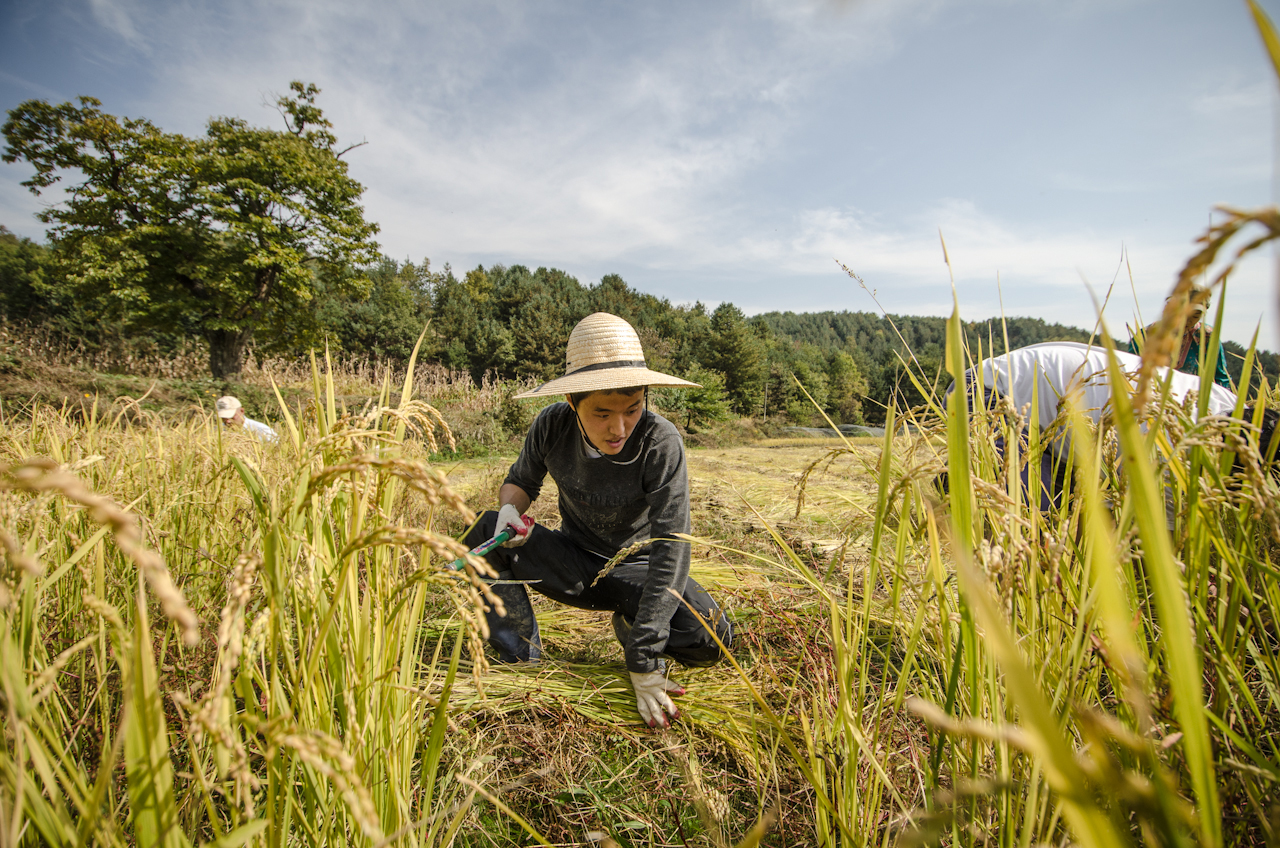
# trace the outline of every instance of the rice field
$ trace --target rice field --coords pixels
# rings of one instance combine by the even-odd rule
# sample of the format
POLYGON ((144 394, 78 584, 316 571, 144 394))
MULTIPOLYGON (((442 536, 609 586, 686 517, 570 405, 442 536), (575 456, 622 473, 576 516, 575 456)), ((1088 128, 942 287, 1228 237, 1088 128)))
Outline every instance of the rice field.
MULTIPOLYGON (((708 845, 736 841, 777 802, 798 826, 812 801, 780 763, 760 755, 775 733, 756 713, 751 690, 732 668, 690 671, 682 724, 656 736, 640 726, 617 645, 603 616, 539 604, 550 660, 531 670, 487 667, 477 635, 480 582, 454 580, 442 567, 462 550, 452 539, 490 498, 510 458, 433 463, 451 437, 446 420, 402 386, 362 412, 343 410, 327 368, 318 367, 311 382, 317 402, 303 417, 281 420, 282 445, 266 447, 201 413, 166 421, 125 401, 104 412, 35 407, 30 418, 6 420, 3 432, 4 660, 5 749, 0 782, 4 844, 253 844, 282 842, 400 844, 576 844, 606 833, 623 844, 666 844, 681 832, 708 845)), ((727 532, 749 547, 769 551, 768 521, 794 527, 795 484, 813 449, 767 449, 759 460, 749 450, 694 453, 699 532, 727 532)), ((810 601, 790 571, 704 547, 695 572, 733 605, 766 607, 781 620, 751 629, 743 642, 794 639, 810 601)), ((538 503, 540 520, 555 522, 553 490, 538 503)), ((784 681, 757 680, 765 696, 788 689, 784 681)))
MULTIPOLYGON (((493 385, 458 389, 410 370, 393 378, 318 362, 262 375, 268 385, 311 398, 301 409, 278 400, 278 446, 225 429, 204 410, 163 417, 128 399, 74 409, 36 406, 0 425, 0 722, 0 845, 536 845, 709 846, 1246 845, 1280 840, 1280 640, 1273 611, 1280 605, 1280 490, 1259 460, 1256 423, 1206 416, 1163 400, 1157 384, 1130 400, 1127 387, 1097 429, 1068 404, 1059 419, 1073 431, 1074 496, 1044 513, 1017 480, 1023 462, 1038 467, 1041 433, 1000 457, 996 437, 1016 446, 1027 411, 971 412, 958 394, 920 410, 891 410, 883 439, 787 440, 688 452, 694 509, 693 570, 740 626, 731 663, 672 673, 689 688, 672 730, 644 729, 606 615, 536 603, 547 657, 536 666, 495 666, 484 658, 484 562, 449 569, 475 511, 489 506, 511 457, 458 458, 453 422, 503 394, 493 385)), ((953 315, 947 369, 957 376, 983 353, 963 349, 953 315)), ((539 522, 557 522, 553 487, 532 509, 539 522)))
MULTIPOLYGON (((385 381, 378 404, 344 411, 324 367, 314 369, 312 410, 281 419, 282 445, 265 446, 200 413, 169 422, 119 403, 108 416, 37 407, 29 419, 5 421, 2 446, 4 756, 0 763, 0 820, 5 844, 735 845, 1044 844, 1246 844, 1274 838, 1278 663, 1275 481, 1258 473, 1234 489, 1217 474, 1193 487, 1192 467, 1217 468, 1224 422, 1191 423, 1188 410, 1162 409, 1146 438, 1147 482, 1167 478, 1182 523, 1165 537, 1191 655, 1203 746, 1193 750, 1178 701, 1190 676, 1173 649, 1136 480, 1119 456, 1124 430, 1080 434, 1098 496, 1074 499, 1050 516, 1026 508, 989 446, 1003 419, 955 420, 963 408, 920 414, 920 433, 858 443, 791 441, 689 452, 695 515, 694 572, 742 625, 733 665, 675 672, 688 687, 677 726, 657 734, 642 727, 606 616, 536 602, 549 659, 532 668, 489 666, 482 657, 478 562, 459 580, 443 566, 462 551, 454 539, 492 496, 510 458, 434 462, 451 437, 448 411, 385 381), (943 500, 935 478, 967 451, 971 483, 943 500)), ((555 523, 553 489, 534 506, 539 521, 555 523)))

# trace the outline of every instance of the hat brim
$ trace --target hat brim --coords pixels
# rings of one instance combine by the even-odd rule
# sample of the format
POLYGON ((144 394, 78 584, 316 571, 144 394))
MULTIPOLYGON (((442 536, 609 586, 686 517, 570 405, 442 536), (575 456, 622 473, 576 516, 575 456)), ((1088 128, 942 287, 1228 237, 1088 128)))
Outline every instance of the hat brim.
POLYGON ((577 393, 639 387, 702 387, 696 383, 641 367, 618 367, 572 374, 546 382, 533 389, 514 395, 518 399, 534 398, 577 393))
POLYGON ((231 410, 228 412, 218 411, 217 416, 222 419, 228 419, 233 418, 240 409, 240 406, 235 409, 231 410))

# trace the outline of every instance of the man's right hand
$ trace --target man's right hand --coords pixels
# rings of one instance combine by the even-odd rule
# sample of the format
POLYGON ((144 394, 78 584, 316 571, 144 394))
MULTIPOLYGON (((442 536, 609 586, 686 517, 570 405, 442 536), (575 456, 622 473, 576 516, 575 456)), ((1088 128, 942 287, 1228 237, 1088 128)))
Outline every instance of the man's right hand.
POLYGON ((527 542, 532 526, 532 522, 526 524, 525 520, 518 509, 512 504, 503 504, 499 510, 496 525, 498 533, 510 528, 515 534, 510 540, 504 543, 503 547, 510 548, 519 547, 527 542))
POLYGON ((684 687, 668 679, 662 670, 646 673, 629 672, 637 700, 637 710, 645 724, 651 728, 668 728, 671 721, 679 718, 679 712, 670 697, 685 695, 684 687))

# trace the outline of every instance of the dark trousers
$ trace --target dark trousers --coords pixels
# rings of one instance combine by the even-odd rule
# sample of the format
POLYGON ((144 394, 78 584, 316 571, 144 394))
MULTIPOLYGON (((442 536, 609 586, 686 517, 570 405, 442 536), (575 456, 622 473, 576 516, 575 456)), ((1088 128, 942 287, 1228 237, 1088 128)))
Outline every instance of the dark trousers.
MULTIPOLYGON (((1040 480, 1040 508, 1043 513, 1047 513, 1061 505, 1063 497, 1070 492, 1071 482, 1067 475, 1066 461, 1059 458, 1053 444, 1047 444, 1042 440, 1041 447, 1042 451, 1038 472, 1040 480)), ((996 409, 1002 396, 995 390, 987 386, 984 390, 983 407, 989 411, 996 409)), ((1029 497, 1031 466, 1028 462, 1021 468, 1019 476, 1024 499, 1029 497)), ((1029 429, 1024 427, 1018 438, 1019 453, 1024 453, 1028 449, 1029 429)), ((999 458, 1003 461, 1006 451, 1004 436, 996 436, 995 447, 999 458)), ((967 391, 972 391, 972 376, 966 379, 967 391)), ((1051 438, 1051 434, 1041 432, 1041 439, 1051 438)))
MULTIPOLYGON (((1040 490, 1040 508, 1043 513, 1047 513, 1061 505, 1062 499, 1070 490, 1070 481, 1067 476, 1066 460, 1060 460, 1049 445, 1042 445, 1042 452, 1039 464, 1040 490)), ((1029 477, 1032 470, 1031 463, 1027 462, 1021 469, 1020 474, 1023 498, 1029 497, 1030 491, 1029 477)), ((995 445, 998 456, 1003 460, 1005 453, 1005 445, 1003 437, 997 437, 995 445)), ((1026 452, 1028 445, 1028 431, 1024 430, 1019 441, 1020 452, 1026 452)))
MULTIPOLYGON (((636 618, 648 571, 647 556, 642 553, 621 562, 593 585, 607 561, 577 546, 562 533, 536 524, 527 543, 517 548, 497 548, 485 556, 503 579, 540 581, 528 585, 536 591, 559 602, 577 608, 621 613, 630 625, 636 618)), ((537 660, 542 649, 537 625, 524 584, 500 583, 492 587, 506 607, 507 616, 487 613, 491 644, 504 662, 537 660)), ((719 661, 724 656, 715 640, 682 602, 673 615, 664 654, 688 666, 707 666, 719 661)), ((682 596, 713 629, 726 647, 732 643, 732 624, 711 597, 694 579, 688 578, 682 596)), ((463 540, 471 549, 495 535, 497 512, 487 511, 463 540)))

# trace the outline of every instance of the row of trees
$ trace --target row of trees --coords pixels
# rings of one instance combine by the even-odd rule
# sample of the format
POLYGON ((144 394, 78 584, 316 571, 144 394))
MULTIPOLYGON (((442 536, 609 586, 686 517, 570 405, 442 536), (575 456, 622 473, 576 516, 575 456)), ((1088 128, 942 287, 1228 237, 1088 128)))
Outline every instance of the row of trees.
MULTIPOLYGON (((794 372, 828 412, 841 421, 859 422, 867 384, 847 351, 821 351, 817 345, 795 345, 777 337, 762 319, 747 319, 734 304, 679 306, 633 289, 614 274, 589 287, 560 270, 519 266, 478 267, 458 277, 448 266, 436 272, 425 259, 420 263, 382 258, 370 265, 337 268, 317 270, 310 298, 293 310, 290 326, 283 332, 276 322, 263 322, 252 337, 253 349, 262 354, 301 354, 319 341, 332 349, 392 362, 406 360, 425 325, 429 329, 422 357, 473 375, 545 380, 562 374, 565 346, 574 324, 592 311, 606 311, 626 317, 639 331, 652 367, 682 375, 707 387, 704 391, 676 392, 667 398, 667 407, 685 411, 689 425, 730 415, 763 415, 790 412, 797 421, 809 421, 815 412, 790 379, 794 372)), ((66 259, 55 244, 47 247, 0 230, 0 316, 10 322, 42 325, 55 334, 92 346, 113 343, 144 328, 152 349, 175 349, 197 332, 181 322, 159 327, 147 314, 122 308, 108 292, 88 291, 68 276, 66 259)))
MULTIPOLYGON (((705 390, 671 393, 665 405, 683 413, 687 427, 728 415, 785 416, 798 424, 818 421, 813 401, 837 423, 877 423, 889 402, 915 405, 924 401, 908 370, 929 388, 946 379, 941 366, 945 343, 943 318, 846 313, 769 313, 748 318, 733 303, 680 305, 632 289, 616 274, 588 286, 561 270, 520 266, 477 267, 458 276, 450 269, 382 257, 371 265, 316 269, 311 295, 295 309, 287 332, 273 322, 260 325, 253 337, 254 349, 264 354, 301 354, 320 340, 333 349, 381 360, 404 361, 425 326, 429 326, 423 357, 473 375, 546 380, 561 374, 567 337, 578 320, 596 310, 625 316, 641 335, 651 366, 704 384, 705 390)), ((120 309, 107 294, 88 298, 66 274, 67 261, 57 250, 0 231, 0 312, 7 320, 41 324, 61 334, 93 344, 134 331, 150 319, 120 309)), ((1015 317, 1006 323, 1012 347, 1052 340, 1087 340, 1085 330, 1015 317)), ((965 327, 973 350, 1003 349, 1004 326, 987 320, 965 327)), ((178 347, 191 331, 179 325, 149 331, 149 339, 162 347, 178 347)), ((1263 364, 1273 375, 1280 363, 1270 354, 1263 364)))
MULTIPOLYGON (((8 113, 4 161, 29 163, 35 174, 25 184, 37 195, 69 177, 65 199, 39 213, 50 227, 47 247, 0 230, 0 311, 7 320, 35 323, 89 344, 141 334, 163 349, 196 337, 208 344, 210 372, 218 379, 235 379, 250 348, 266 353, 302 352, 319 343, 381 359, 406 359, 423 327, 430 326, 426 358, 476 375, 546 380, 561 373, 565 345, 573 324, 594 310, 624 316, 639 330, 652 366, 693 379, 707 387, 668 398, 690 424, 728 414, 788 417, 799 424, 814 420, 814 402, 838 423, 876 422, 891 399, 913 405, 923 400, 905 365, 927 386, 941 379, 944 339, 943 319, 849 313, 772 313, 748 318, 733 304, 681 306, 634 290, 615 274, 587 286, 561 270, 519 266, 478 267, 464 273, 381 256, 359 203, 363 187, 349 176, 336 137, 316 102, 317 88, 296 81, 277 103, 284 127, 264 130, 231 118, 214 118, 199 139, 164 132, 147 121, 106 115, 92 98, 56 105, 30 100, 8 113)), ((1085 340, 1085 331, 1032 319, 1010 319, 1007 329, 1012 347, 1050 340, 1085 340)), ((987 322, 969 325, 970 342, 988 350, 1006 331, 987 322)), ((1279 364, 1273 357, 1263 363, 1273 376, 1279 364)))

